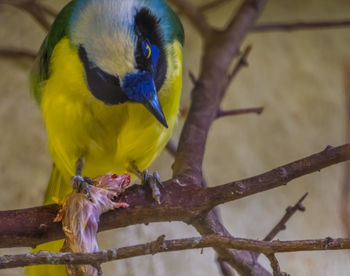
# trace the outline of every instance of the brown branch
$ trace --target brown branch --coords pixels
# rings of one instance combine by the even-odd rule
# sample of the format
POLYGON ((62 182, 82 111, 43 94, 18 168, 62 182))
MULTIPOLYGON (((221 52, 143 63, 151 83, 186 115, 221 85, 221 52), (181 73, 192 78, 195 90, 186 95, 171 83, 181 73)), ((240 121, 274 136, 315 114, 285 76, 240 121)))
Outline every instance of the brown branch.
MULTIPOLYGON (((213 31, 208 24, 203 14, 186 0, 172 0, 181 8, 205 39, 205 57, 202 61, 203 67, 193 92, 194 100, 180 140, 180 145, 174 168, 174 175, 177 177, 164 184, 165 191, 160 206, 155 206, 146 187, 137 187, 131 190, 125 195, 123 200, 137 203, 118 215, 128 214, 128 221, 118 220, 120 224, 133 224, 146 219, 150 220, 146 222, 169 220, 182 220, 194 225, 200 233, 217 233, 221 231, 225 236, 229 234, 214 214, 204 215, 214 206, 219 203, 218 199, 220 192, 226 192, 230 189, 233 194, 239 198, 246 195, 257 192, 256 183, 251 179, 229 183, 216 190, 206 189, 199 187, 203 182, 201 169, 207 135, 211 125, 215 118, 227 86, 232 76, 228 72, 232 60, 237 54, 244 36, 251 27, 265 4, 265 0, 249 0, 244 2, 237 14, 229 24, 227 29, 221 32, 213 31), (178 190, 171 189, 170 184, 178 190), (136 216, 131 218, 130 213, 136 216), (189 192, 185 196, 183 192, 189 192), (217 43, 221 47, 216 47, 217 43)), ((257 273, 261 275, 267 275, 258 264, 253 263, 247 252, 232 251, 214 246, 223 259, 236 267, 241 274, 250 275, 257 273)), ((59 228, 59 224, 53 225, 52 220, 47 220, 47 224, 43 223, 38 227, 36 218, 31 218, 36 226, 31 233, 34 240, 52 239, 58 233, 54 228, 59 228)), ((27 9, 38 21, 45 20, 40 24, 45 27, 46 21, 45 17, 40 19, 40 14, 27 9)), ((265 184, 262 188, 268 189, 281 185, 278 178, 272 185, 265 184)), ((57 206, 49 206, 46 219, 50 219, 51 213, 57 206)), ((25 242, 27 237, 21 236, 16 242, 25 242)), ((9 237, 13 233, 6 232, 4 236, 0 234, 0 238, 9 237)), ((101 230, 109 223, 102 221, 101 230)), ((222 199, 228 201, 227 195, 221 194, 222 199)), ((305 173, 310 173, 311 169, 306 166, 305 173)), ((29 213, 38 211, 32 208, 29 213)), ((332 162, 341 162, 339 158, 332 162)), ((117 222, 110 218, 112 224, 117 222)), ((32 245, 37 244, 32 240, 32 245)), ((14 218, 8 217, 10 221, 14 218)), ((112 212, 108 214, 116 214, 112 212)))
POLYGON ((34 60, 36 56, 36 53, 30 50, 23 49, 5 48, 0 48, 0 57, 5 58, 27 58, 31 60, 34 60))
POLYGON ((287 23, 283 22, 269 23, 261 24, 254 26, 250 29, 250 32, 259 32, 280 31, 293 31, 318 29, 329 28, 339 27, 340 28, 345 27, 349 27, 350 25, 350 21, 349 19, 345 19, 343 20, 322 21, 308 22, 295 22, 287 23))
MULTIPOLYGON (((181 135, 178 149, 173 167, 173 174, 180 182, 187 183, 192 183, 199 186, 203 185, 202 165, 207 136, 211 125, 215 119, 229 81, 228 75, 231 63, 233 59, 239 52, 240 46, 248 30, 252 26, 262 10, 266 2, 265 0, 250 0, 244 2, 225 30, 221 31, 217 31, 212 29, 200 32, 204 39, 204 54, 201 61, 201 70, 191 94, 193 100, 181 135)), ((239 252, 215 248, 220 257, 225 260, 242 275, 271 275, 262 267, 256 263, 249 252, 239 252)), ((192 224, 201 235, 220 233, 230 236, 230 234, 221 223, 217 215, 213 212, 209 212, 205 217, 203 215, 192 220, 192 224)))
POLYGON ((319 171, 323 168, 330 166, 337 163, 349 160, 350 156, 350 144, 346 144, 338 147, 327 146, 325 150, 294 162, 281 166, 270 171, 253 177, 228 183, 220 186, 208 189, 213 191, 212 197, 219 197, 217 203, 220 204, 260 192, 275 188, 286 184, 292 180, 301 176, 314 172, 319 171))
POLYGON ((165 240, 163 235, 153 242, 148 243, 91 253, 86 254, 82 253, 55 253, 42 251, 37 253, 14 255, 9 255, 0 257, 0 268, 12 268, 22 266, 41 264, 90 264, 94 265, 116 260, 124 259, 128 258, 165 252, 213 247, 230 248, 241 250, 247 250, 262 253, 266 255, 270 255, 279 252, 317 251, 334 250, 339 250, 350 249, 350 239, 345 239, 341 238, 335 239, 328 237, 324 239, 308 240, 282 241, 277 240, 273 241, 261 241, 249 239, 236 238, 232 238, 216 235, 190 238, 185 239, 165 240))
POLYGON ((202 69, 198 80, 192 92, 193 97, 197 100, 193 101, 180 138, 179 147, 174 165, 174 175, 180 175, 188 178, 195 182, 200 183, 203 157, 208 133, 211 125, 215 118, 229 81, 228 74, 232 59, 237 55, 241 43, 245 35, 257 18, 265 3, 265 0, 257 1, 245 1, 238 12, 225 31, 218 33, 211 39, 216 42, 213 44, 207 43, 205 47, 205 55, 202 60, 202 69))
MULTIPOLYGON (((176 0, 180 5, 180 9, 182 4, 185 9, 184 13, 188 15, 191 22, 196 25, 197 28, 206 39, 208 41, 211 36, 212 30, 207 23, 205 18, 203 14, 197 9, 192 6, 185 0, 176 0)), ((246 5, 242 5, 241 13, 238 15, 244 15, 246 12, 248 16, 247 18, 250 20, 251 7, 256 8, 255 2, 264 2, 264 0, 256 0, 246 5)), ((237 25, 236 23, 230 27, 234 26, 239 30, 241 26, 245 26, 246 22, 243 18, 237 21, 237 25)), ((247 28, 244 28, 245 31, 241 33, 240 31, 237 36, 238 37, 245 33, 247 28)), ((225 254, 225 257, 234 257, 229 254, 225 254)), ((228 37, 223 33, 222 38, 225 39, 228 37)), ((238 41, 237 47, 242 37, 238 41)), ((202 183, 204 181, 198 180, 202 183)), ((208 224, 212 224, 210 221, 208 224)), ((242 263, 241 266, 245 266, 242 263)), ((260 267, 257 264, 256 267, 260 267)), ((230 35, 233 36, 232 32, 230 35)), ((227 45, 228 49, 230 47, 227 45)), ((256 10, 259 11, 259 9, 256 10)), ((253 12, 256 13, 256 11, 253 12)), ((41 18, 36 18, 39 19, 41 18)), ((219 220, 218 223, 219 225, 219 220)))
MULTIPOLYGON (((219 204, 271 189, 285 184, 295 178, 317 171, 321 169, 350 159, 350 143, 336 148, 328 148, 321 152, 277 168, 261 175, 215 187, 203 188, 188 182, 184 183, 175 178, 164 182, 161 188, 161 204, 156 204, 152 198, 150 189, 142 185, 135 185, 131 187, 121 196, 120 200, 129 204, 130 208, 116 210, 103 214, 101 218, 99 231, 143 223, 166 221, 183 221, 194 225, 201 218, 205 220, 205 216, 200 216, 219 204)), ((39 244, 50 241, 59 239, 63 237, 60 223, 53 222, 58 210, 59 205, 49 205, 19 210, 0 211, 0 247, 22 247, 29 246, 34 247, 39 244)))

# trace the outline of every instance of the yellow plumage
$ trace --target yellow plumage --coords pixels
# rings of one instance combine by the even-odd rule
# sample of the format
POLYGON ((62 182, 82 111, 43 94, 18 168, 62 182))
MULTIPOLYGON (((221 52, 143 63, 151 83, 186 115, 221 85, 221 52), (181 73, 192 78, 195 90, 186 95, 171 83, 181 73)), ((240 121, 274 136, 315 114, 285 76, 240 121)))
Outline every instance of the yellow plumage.
MULTIPOLYGON (((61 199, 71 190, 70 179, 75 173, 75 163, 83 155, 85 162, 82 174, 93 178, 99 175, 111 172, 120 174, 126 173, 129 166, 134 164, 141 170, 146 169, 153 160, 157 157, 168 142, 176 121, 181 92, 182 64, 182 45, 176 40, 166 45, 167 71, 166 79, 158 94, 161 105, 169 127, 165 128, 142 104, 128 103, 116 105, 107 105, 93 96, 87 87, 84 75, 84 69, 76 49, 71 46, 68 38, 64 37, 55 47, 52 54, 49 67, 50 77, 44 85, 41 107, 49 139, 49 149, 55 165, 45 198, 45 204, 53 203, 57 199, 61 199)), ((64 275, 64 267, 41 266, 27 269, 28 275, 64 275)), ((58 250, 62 243, 57 241, 37 247, 37 250, 58 250)))
MULTIPOLYGON (((121 174, 127 172, 127 168, 133 163, 141 170, 145 169, 159 154, 169 139, 176 121, 180 98, 182 69, 181 67, 182 55, 180 42, 175 41, 166 47, 168 59, 167 78, 158 94, 169 128, 167 129, 159 123, 153 115, 141 104, 127 103, 111 106, 105 104, 93 96, 86 86, 83 67, 75 49, 71 49, 68 38, 63 38, 54 49, 50 68, 51 74, 45 85, 41 106, 43 115, 49 138, 49 146, 51 155, 56 166, 67 184, 67 188, 59 195, 53 194, 61 198, 70 189, 69 180, 75 173, 75 163, 81 156, 85 156, 85 163, 82 174, 93 177, 110 172, 121 174)), ((49 194, 45 202, 50 202, 49 194)))

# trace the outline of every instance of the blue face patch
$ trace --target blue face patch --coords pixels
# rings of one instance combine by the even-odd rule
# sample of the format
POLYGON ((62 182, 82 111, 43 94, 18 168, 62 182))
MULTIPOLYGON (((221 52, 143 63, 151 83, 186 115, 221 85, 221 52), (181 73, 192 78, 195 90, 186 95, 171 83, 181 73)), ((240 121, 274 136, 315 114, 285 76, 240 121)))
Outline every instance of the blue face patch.
POLYGON ((154 73, 156 71, 159 55, 159 50, 157 46, 152 44, 150 45, 152 61, 152 67, 154 73))
POLYGON ((159 50, 157 46, 150 43, 149 40, 144 40, 141 45, 143 54, 147 59, 150 58, 152 59, 152 69, 153 75, 155 74, 159 57, 159 50))
POLYGON ((141 72, 134 74, 128 74, 124 77, 123 84, 123 89, 128 98, 132 101, 135 102, 143 103, 149 99, 152 98, 153 94, 157 93, 153 79, 153 77, 151 73, 147 71, 143 71, 145 72, 141 72))
POLYGON ((167 128, 168 126, 158 98, 158 96, 154 81, 152 72, 146 71, 141 72, 128 74, 124 77, 123 82, 123 88, 124 92, 130 101, 143 104, 155 117, 161 124, 167 128))

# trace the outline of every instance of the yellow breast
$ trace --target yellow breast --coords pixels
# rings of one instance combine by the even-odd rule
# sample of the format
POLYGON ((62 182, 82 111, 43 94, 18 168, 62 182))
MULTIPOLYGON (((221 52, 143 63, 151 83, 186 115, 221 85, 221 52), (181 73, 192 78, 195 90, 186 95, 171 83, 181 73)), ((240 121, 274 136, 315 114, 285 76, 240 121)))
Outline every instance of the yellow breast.
POLYGON ((158 94, 169 128, 164 128, 145 107, 140 104, 127 103, 113 106, 108 106, 93 97, 86 85, 84 77, 84 70, 76 51, 71 47, 67 38, 63 38, 54 49, 50 65, 50 77, 45 84, 41 107, 49 138, 49 147, 54 162, 61 172, 68 178, 75 174, 75 163, 79 157, 85 156, 85 166, 82 174, 92 177, 109 172, 124 173, 131 163, 135 163, 141 170, 145 169, 159 154, 169 139, 176 121, 181 91, 182 63, 182 45, 176 41, 166 47, 168 68, 166 80, 158 94))

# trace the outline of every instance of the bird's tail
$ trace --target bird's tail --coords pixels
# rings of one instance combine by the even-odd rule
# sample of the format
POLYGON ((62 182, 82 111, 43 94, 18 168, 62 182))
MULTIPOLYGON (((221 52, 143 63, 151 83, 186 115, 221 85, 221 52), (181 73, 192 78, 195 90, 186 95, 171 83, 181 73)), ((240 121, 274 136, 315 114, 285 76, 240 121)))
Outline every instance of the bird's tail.
MULTIPOLYGON (((51 175, 47 189, 45 195, 44 201, 44 205, 55 203, 58 203, 67 194, 71 191, 71 188, 69 176, 65 177, 63 176, 54 164, 51 175)), ((31 266, 27 267, 26 272, 26 276, 62 276, 66 275, 65 265, 41 265, 39 266, 31 266)), ((59 252, 63 244, 63 240, 59 240, 40 245, 33 250, 33 252, 41 251, 59 252)))

